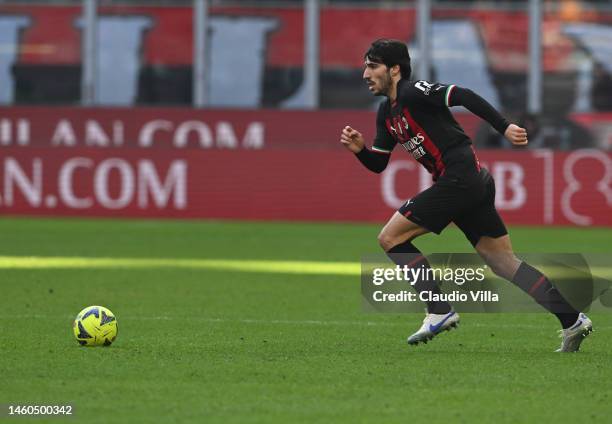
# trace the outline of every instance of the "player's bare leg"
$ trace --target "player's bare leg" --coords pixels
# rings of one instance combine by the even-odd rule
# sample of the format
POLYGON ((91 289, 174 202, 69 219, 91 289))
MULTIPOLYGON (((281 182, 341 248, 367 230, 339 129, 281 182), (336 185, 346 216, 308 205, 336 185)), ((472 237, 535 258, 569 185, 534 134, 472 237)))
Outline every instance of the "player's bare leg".
POLYGON ((398 212, 395 212, 394 214, 379 233, 378 240, 381 247, 385 252, 389 252, 393 247, 405 242, 410 241, 419 236, 428 233, 429 231, 406 218, 398 212))
MULTIPOLYGON (((380 232, 378 239, 382 248, 397 265, 401 266, 430 268, 428 261, 412 243, 413 239, 430 231, 411 221, 397 211, 380 232)), ((441 332, 456 327, 459 321, 459 316, 448 303, 437 301, 427 301, 427 314, 420 329, 409 337, 407 341, 411 344, 425 343, 441 332)), ((435 281, 424 279, 412 285, 419 294, 423 293, 426 295, 439 294, 440 290, 435 281)))
POLYGON ((495 274, 511 282, 522 262, 514 254, 509 235, 505 235, 497 238, 482 236, 474 248, 495 274))
POLYGON ((513 252, 509 236, 505 235, 497 238, 482 236, 475 247, 477 251, 495 274, 515 284, 534 298, 538 303, 551 312, 558 318, 563 328, 561 331, 562 343, 557 352, 577 352, 583 339, 592 332, 592 322, 586 315, 577 311, 570 305, 550 282, 547 277, 534 268, 518 259, 513 252))

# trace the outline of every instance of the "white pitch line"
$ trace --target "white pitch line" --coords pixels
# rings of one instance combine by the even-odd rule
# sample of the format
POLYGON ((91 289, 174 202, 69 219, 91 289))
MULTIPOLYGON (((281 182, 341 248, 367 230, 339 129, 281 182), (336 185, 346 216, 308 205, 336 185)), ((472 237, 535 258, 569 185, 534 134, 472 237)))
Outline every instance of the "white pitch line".
MULTIPOLYGON (((146 316, 129 316, 121 318, 122 321, 147 321, 160 320, 164 321, 187 320, 211 323, 219 323, 224 324, 231 323, 254 324, 302 325, 325 326, 385 326, 389 327, 404 326, 408 326, 413 324, 413 320, 407 319, 403 322, 379 322, 367 321, 301 320, 275 320, 253 319, 236 319, 205 317, 196 317, 146 316)), ((489 328, 515 328, 546 329, 545 325, 521 324, 490 324, 475 322, 470 322, 466 324, 460 324, 466 327, 489 328)), ((0 320, 25 319, 50 319, 73 320, 74 316, 60 316, 34 314, 30 315, 0 315, 0 320)), ((600 326, 595 323, 595 330, 607 330, 612 329, 612 326, 600 326)))

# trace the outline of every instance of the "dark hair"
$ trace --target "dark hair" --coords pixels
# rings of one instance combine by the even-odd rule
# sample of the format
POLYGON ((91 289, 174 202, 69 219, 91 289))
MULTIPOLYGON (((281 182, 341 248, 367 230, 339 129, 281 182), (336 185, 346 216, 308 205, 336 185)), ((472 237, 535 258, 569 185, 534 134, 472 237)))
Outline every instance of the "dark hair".
POLYGON ((406 44, 398 40, 381 38, 374 41, 364 56, 364 58, 376 63, 381 63, 390 68, 395 65, 399 65, 402 78, 406 79, 410 78, 411 72, 410 56, 406 44))

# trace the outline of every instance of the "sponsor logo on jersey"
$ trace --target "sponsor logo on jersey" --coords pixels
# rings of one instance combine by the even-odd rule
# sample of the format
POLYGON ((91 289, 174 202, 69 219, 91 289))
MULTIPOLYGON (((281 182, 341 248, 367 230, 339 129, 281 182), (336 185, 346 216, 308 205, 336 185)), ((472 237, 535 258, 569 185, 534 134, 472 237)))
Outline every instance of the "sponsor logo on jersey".
POLYGON ((425 150, 421 145, 425 140, 424 136, 419 132, 413 137, 409 139, 405 142, 400 144, 417 160, 426 155, 427 152, 425 150))
POLYGON ((411 151, 415 149, 415 148, 423 143, 425 139, 423 135, 419 132, 414 137, 410 138, 403 143, 401 143, 404 148, 409 151, 411 151))

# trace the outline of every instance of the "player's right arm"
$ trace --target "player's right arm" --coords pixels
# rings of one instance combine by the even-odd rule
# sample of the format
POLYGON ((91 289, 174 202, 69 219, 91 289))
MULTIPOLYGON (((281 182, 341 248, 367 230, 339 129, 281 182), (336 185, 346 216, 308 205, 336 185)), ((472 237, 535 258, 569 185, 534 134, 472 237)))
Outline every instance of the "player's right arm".
POLYGON ((342 131, 340 141, 347 149, 354 153, 360 162, 367 168, 373 172, 380 173, 385 169, 389 161, 391 152, 395 146, 395 141, 389 134, 386 128, 383 109, 384 105, 381 105, 377 117, 377 134, 371 150, 365 146, 365 140, 362 134, 349 126, 346 126, 342 131))

